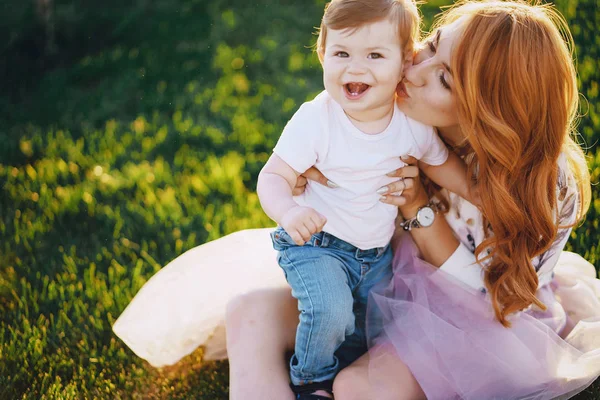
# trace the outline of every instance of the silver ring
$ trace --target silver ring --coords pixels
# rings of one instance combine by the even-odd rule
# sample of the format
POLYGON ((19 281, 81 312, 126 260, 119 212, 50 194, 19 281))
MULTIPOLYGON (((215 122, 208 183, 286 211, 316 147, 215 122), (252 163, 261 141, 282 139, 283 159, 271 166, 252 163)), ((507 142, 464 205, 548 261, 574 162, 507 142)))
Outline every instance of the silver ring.
POLYGON ((406 184, 403 177, 400 177, 400 181, 402 182, 403 186, 403 188, 391 194, 394 196, 401 196, 403 192, 406 188, 406 184))

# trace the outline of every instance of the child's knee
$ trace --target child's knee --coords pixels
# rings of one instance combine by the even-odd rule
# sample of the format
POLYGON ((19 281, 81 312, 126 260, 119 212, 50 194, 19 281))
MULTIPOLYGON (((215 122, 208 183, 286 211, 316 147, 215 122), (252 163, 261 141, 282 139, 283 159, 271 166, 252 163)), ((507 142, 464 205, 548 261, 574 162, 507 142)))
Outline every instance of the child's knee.
POLYGON ((320 323, 331 328, 339 327, 340 331, 346 336, 354 333, 355 327, 355 316, 353 310, 353 301, 352 297, 349 293, 348 296, 339 295, 329 301, 319 302, 314 303, 312 311, 313 318, 318 319, 320 323))

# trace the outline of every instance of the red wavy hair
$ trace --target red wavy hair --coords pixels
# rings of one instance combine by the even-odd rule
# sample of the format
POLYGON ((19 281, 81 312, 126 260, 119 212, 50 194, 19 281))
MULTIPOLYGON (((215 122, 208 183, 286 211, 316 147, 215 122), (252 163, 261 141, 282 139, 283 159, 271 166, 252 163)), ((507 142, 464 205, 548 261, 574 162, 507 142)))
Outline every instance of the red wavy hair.
POLYGON ((445 11, 436 26, 442 26, 464 18, 464 30, 453 52, 451 67, 454 76, 459 122, 465 136, 465 145, 473 157, 466 157, 470 171, 476 175, 483 214, 486 220, 486 240, 476 248, 478 261, 486 261, 485 282, 490 294, 497 319, 505 326, 510 326, 506 316, 534 304, 541 308, 546 308, 537 298, 538 278, 531 261, 550 247, 557 236, 557 160, 562 151, 567 154, 573 174, 578 180, 580 192, 579 219, 586 213, 590 200, 589 173, 582 150, 573 139, 578 103, 576 72, 572 56, 573 42, 565 20, 551 5, 531 5, 521 1, 504 2, 463 1, 445 11))

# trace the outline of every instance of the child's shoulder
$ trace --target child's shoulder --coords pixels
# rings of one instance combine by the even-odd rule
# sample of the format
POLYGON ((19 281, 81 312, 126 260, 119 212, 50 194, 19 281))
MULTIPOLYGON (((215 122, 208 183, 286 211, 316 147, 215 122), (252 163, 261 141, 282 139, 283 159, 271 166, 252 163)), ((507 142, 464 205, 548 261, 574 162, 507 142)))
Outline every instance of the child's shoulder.
POLYGON ((402 112, 396 104, 394 114, 394 123, 401 125, 409 129, 410 132, 422 134, 423 133, 433 133, 435 132, 432 126, 428 125, 416 120, 409 117, 403 112, 402 112))
POLYGON ((327 92, 328 91, 323 90, 318 94, 311 100, 304 103, 302 106, 303 107, 322 110, 328 108, 333 99, 327 92))
POLYGON ((320 118, 328 114, 331 110, 332 104, 334 100, 332 98, 326 91, 322 91, 311 100, 304 102, 298 109, 295 114, 296 117, 311 118, 320 118))

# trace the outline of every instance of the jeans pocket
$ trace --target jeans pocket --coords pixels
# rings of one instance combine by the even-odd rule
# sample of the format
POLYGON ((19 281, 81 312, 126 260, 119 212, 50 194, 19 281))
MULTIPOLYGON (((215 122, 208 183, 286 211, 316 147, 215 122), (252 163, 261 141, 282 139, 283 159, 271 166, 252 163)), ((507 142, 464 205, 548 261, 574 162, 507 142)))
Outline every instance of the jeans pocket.
POLYGON ((270 234, 272 241, 274 249, 278 251, 282 251, 291 246, 295 246, 296 244, 283 228, 279 227, 270 234))

